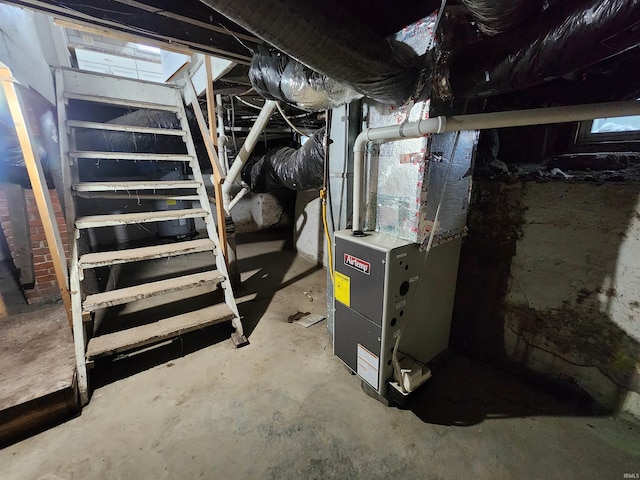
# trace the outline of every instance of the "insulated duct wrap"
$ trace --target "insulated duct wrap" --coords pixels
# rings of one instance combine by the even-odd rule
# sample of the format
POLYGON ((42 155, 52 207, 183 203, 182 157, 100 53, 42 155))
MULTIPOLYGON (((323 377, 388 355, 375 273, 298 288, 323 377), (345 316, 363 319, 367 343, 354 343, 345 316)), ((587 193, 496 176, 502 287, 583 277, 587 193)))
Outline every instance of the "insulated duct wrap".
POLYGON ((292 0, 274 0, 267 2, 257 2, 250 0, 200 0, 204 3, 288 55, 299 61, 313 70, 352 87, 358 92, 385 104, 401 105, 414 95, 421 71, 417 57, 408 49, 399 50, 400 45, 393 44, 375 33, 350 14, 336 2, 323 2, 292 0))
MULTIPOLYGON (((19 184, 26 188, 31 188, 30 182, 26 168, 26 164, 13 119, 4 95, 4 91, 0 90, 0 182, 12 183, 19 184)), ((40 159, 45 175, 49 176, 48 156, 38 137, 32 138, 32 145, 34 149, 34 153, 40 159)))
POLYGON ((287 147, 270 150, 263 156, 248 162, 244 167, 242 173, 242 180, 249 185, 252 192, 259 193, 269 192, 284 187, 292 190, 299 191, 321 187, 323 183, 324 169, 324 140, 325 128, 315 131, 313 136, 307 140, 303 146, 298 149, 287 147))
POLYGON ((487 96, 525 89, 568 74, 576 70, 587 67, 623 52, 640 44, 640 0, 588 0, 580 2, 557 2, 542 13, 536 21, 528 24, 522 28, 472 45, 457 54, 452 62, 450 79, 453 95, 464 97, 487 96))
MULTIPOLYGON (((76 142, 80 150, 94 150, 112 152, 132 152, 165 154, 170 153, 186 153, 185 143, 180 136, 162 134, 89 129, 76 131, 76 142)), ((98 178, 102 175, 127 176, 134 176, 139 175, 150 179, 159 180, 166 179, 166 175, 179 173, 179 178, 183 178, 185 166, 183 162, 156 161, 148 162, 137 162, 129 164, 120 164, 116 161, 98 162, 93 166, 85 164, 81 170, 81 174, 94 176, 98 178)), ((112 119, 105 123, 117 125, 147 127, 165 129, 182 129, 181 123, 175 113, 168 111, 140 109, 112 119)), ((186 109, 187 118, 190 122, 194 116, 192 110, 186 109)), ((199 151, 199 143, 195 143, 196 150, 199 151)), ((198 132, 196 128, 191 132, 198 132)))
POLYGON ((0 160, 4 166, 25 168, 25 162, 22 151, 13 121, 8 110, 0 110, 0 160))
POLYGON ((335 108, 362 97, 356 91, 345 85, 312 70, 300 63, 281 53, 270 50, 264 50, 253 55, 249 73, 249 78, 255 90, 262 96, 270 100, 279 100, 307 111, 318 111, 335 108))
MULTIPOLYGON (((104 130, 87 130, 76 133, 79 148, 89 150, 93 149, 102 151, 119 152, 130 152, 134 151, 143 152, 170 153, 178 152, 184 145, 180 138, 174 136, 104 130)), ((174 113, 166 111, 141 109, 113 119, 107 122, 111 124, 171 129, 181 129, 181 123, 174 113)))
POLYGON ((523 24, 534 16, 542 11, 549 2, 548 0, 461 0, 473 16, 480 30, 487 35, 493 36, 510 30, 523 24))

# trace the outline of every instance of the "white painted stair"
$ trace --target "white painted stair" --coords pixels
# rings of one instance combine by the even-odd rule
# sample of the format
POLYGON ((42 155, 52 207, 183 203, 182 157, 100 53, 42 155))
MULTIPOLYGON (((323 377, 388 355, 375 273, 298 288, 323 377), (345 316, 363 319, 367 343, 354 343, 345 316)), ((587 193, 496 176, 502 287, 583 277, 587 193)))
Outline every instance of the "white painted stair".
POLYGON ((69 69, 57 69, 56 74, 60 144, 65 187, 65 214, 69 232, 73 232, 70 275, 74 335, 79 393, 83 405, 88 402, 90 394, 87 367, 96 359, 149 346, 216 323, 231 321, 235 331, 231 337, 237 347, 246 343, 209 201, 186 116, 180 89, 173 86, 69 69), (92 313, 113 307, 125 305, 154 297, 161 300, 175 298, 174 292, 202 291, 205 286, 213 299, 216 291, 222 290, 224 302, 212 304, 196 310, 156 319, 152 322, 102 334, 93 331, 92 313), (118 286, 117 280, 104 291, 83 292, 85 274, 90 270, 152 261, 211 252, 211 268, 203 272, 180 274, 159 280, 141 281, 135 285, 118 286), (98 236, 107 230, 125 226, 184 220, 201 217, 206 225, 207 237, 177 242, 134 246, 120 244, 107 250, 87 251, 89 234, 98 236), (108 132, 173 137, 184 142, 184 153, 118 152, 78 148, 77 132, 92 132, 102 136, 108 132), (118 177, 112 177, 82 179, 84 166, 104 162, 130 163, 151 162, 155 165, 164 162, 179 162, 191 171, 191 179, 165 180, 118 177), (179 128, 123 125, 104 121, 104 114, 91 118, 90 112, 113 108, 161 110, 175 114, 180 124, 179 128), (84 201, 119 201, 134 198, 140 201, 149 200, 185 201, 191 208, 155 210, 153 201, 143 211, 106 213, 89 211, 79 204, 84 201), (83 101, 85 115, 81 119, 71 105, 83 101))

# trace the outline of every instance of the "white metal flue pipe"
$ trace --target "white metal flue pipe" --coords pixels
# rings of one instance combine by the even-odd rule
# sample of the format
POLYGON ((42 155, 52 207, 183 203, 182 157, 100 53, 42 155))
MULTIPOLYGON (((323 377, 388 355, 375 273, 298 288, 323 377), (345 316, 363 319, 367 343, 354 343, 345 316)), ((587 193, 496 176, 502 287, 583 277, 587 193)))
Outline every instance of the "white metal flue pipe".
POLYGON ((352 229, 355 234, 361 234, 363 227, 361 222, 363 174, 366 146, 370 141, 394 141, 411 138, 415 138, 429 134, 451 131, 476 130, 537 125, 590 120, 597 118, 640 115, 640 101, 626 101, 597 104, 591 104, 572 106, 467 115, 447 117, 439 117, 397 125, 366 129, 359 134, 354 144, 354 169, 353 212, 352 229))
POLYGON ((244 165, 248 159, 267 124, 276 107, 276 101, 267 100, 264 104, 256 120, 229 170, 223 188, 223 194, 228 196, 233 184, 239 176, 244 165))
POLYGON ((244 184, 241 189, 235 196, 231 201, 228 206, 228 207, 229 213, 235 205, 245 196, 250 192, 250 188, 248 185, 244 184))
POLYGON ((228 142, 228 138, 225 134, 218 137, 218 156, 221 161, 220 163, 226 177, 229 171, 228 156, 226 150, 226 146, 228 142))
POLYGON ((225 134, 225 129, 222 104, 222 94, 215 94, 215 103, 217 120, 218 150, 218 154, 221 161, 220 162, 226 176, 229 170, 229 164, 226 149, 226 145, 228 142, 228 138, 225 134))

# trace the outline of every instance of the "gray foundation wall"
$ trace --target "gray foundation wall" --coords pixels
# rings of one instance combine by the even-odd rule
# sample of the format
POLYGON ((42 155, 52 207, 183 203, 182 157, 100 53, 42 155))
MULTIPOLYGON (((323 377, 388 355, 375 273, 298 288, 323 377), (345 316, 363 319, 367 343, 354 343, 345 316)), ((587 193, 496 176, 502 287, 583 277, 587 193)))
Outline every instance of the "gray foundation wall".
POLYGON ((469 216, 469 236, 465 238, 462 250, 452 330, 452 344, 486 358, 511 365, 585 392, 610 411, 640 413, 640 184, 545 183, 523 182, 508 184, 495 181, 479 181, 474 184, 473 201, 469 216))

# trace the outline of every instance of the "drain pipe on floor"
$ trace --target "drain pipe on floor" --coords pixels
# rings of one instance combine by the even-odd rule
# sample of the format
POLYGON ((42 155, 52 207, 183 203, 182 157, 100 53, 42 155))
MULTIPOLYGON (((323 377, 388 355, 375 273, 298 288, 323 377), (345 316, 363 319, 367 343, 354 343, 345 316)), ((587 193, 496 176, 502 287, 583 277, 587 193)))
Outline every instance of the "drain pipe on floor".
POLYGON ((364 235, 361 214, 362 209, 365 153, 368 143, 374 141, 388 142, 424 136, 429 134, 455 131, 476 130, 549 124, 591 120, 597 118, 640 115, 640 102, 636 101, 617 102, 525 110, 446 117, 438 117, 396 125, 363 130, 356 139, 353 147, 354 155, 353 217, 352 226, 352 233, 355 237, 364 235))

